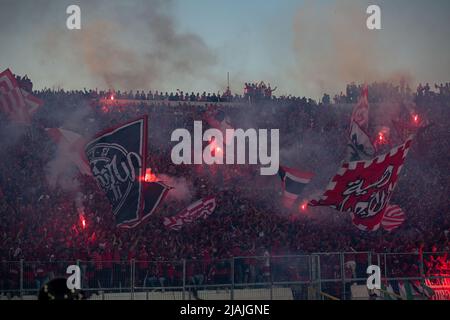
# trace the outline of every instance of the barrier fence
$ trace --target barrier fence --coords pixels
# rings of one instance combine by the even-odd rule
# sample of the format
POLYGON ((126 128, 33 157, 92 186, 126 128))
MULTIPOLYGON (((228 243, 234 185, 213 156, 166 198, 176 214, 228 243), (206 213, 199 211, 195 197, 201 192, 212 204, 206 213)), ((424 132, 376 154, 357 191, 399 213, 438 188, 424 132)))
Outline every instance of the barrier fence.
POLYGON ((66 270, 69 265, 79 265, 81 272, 81 287, 88 295, 100 299, 108 299, 110 293, 115 293, 115 298, 132 299, 250 299, 266 300, 283 299, 352 299, 351 285, 366 285, 368 275, 366 271, 369 265, 376 265, 380 267, 382 280, 383 292, 388 292, 391 297, 406 296, 411 291, 406 284, 411 284, 417 297, 432 298, 423 288, 422 284, 435 290, 438 296, 450 299, 450 255, 446 252, 438 252, 419 254, 411 253, 337 252, 335 253, 318 253, 306 255, 236 257, 218 260, 142 261, 138 260, 124 261, 56 261, 52 262, 24 261, 1 262, 0 295, 11 297, 22 297, 37 294, 43 284, 52 279, 60 277, 68 277, 66 270), (203 296, 208 293, 208 297, 203 296))

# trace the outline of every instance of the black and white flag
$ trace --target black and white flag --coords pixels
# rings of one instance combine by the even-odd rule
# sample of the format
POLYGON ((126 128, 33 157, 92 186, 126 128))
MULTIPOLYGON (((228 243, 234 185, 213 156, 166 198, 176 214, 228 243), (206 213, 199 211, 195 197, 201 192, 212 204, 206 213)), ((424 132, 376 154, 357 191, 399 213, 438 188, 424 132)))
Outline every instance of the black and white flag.
POLYGON ((101 189, 104 191, 111 205, 117 226, 122 227, 132 227, 138 224, 142 220, 145 204, 145 182, 143 178, 145 174, 147 147, 147 116, 143 117, 111 129, 106 130, 98 135, 86 145, 85 150, 93 175, 101 189))

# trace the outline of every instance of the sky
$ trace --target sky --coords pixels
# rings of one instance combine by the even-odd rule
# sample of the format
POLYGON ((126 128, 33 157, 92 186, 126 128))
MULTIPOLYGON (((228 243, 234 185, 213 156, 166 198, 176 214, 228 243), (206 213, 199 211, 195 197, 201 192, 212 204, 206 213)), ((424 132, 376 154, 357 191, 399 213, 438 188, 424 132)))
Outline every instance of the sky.
POLYGON ((397 81, 402 78, 412 85, 422 82, 450 82, 450 40, 450 0, 375 0, 371 1, 341 0, 226 0, 95 0, 85 1, 63 0, 0 0, 0 69, 10 68, 15 73, 30 76, 36 88, 59 87, 70 89, 97 88, 173 91, 177 90, 203 92, 223 91, 227 84, 227 72, 229 72, 231 89, 241 94, 244 82, 265 82, 277 87, 276 95, 289 94, 318 98, 325 92, 333 94, 344 90, 348 82, 397 81), (66 25, 66 7, 75 3, 81 7, 81 30, 67 30, 66 25), (368 30, 366 26, 366 9, 371 3, 381 7, 381 30, 368 30))

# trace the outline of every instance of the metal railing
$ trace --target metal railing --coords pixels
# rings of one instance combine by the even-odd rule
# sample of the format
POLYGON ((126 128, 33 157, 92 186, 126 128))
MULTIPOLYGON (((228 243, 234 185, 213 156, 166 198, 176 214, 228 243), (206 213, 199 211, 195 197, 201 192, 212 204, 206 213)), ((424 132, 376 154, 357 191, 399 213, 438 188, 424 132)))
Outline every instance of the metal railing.
POLYGON ((319 253, 304 255, 235 257, 227 259, 212 260, 144 261, 135 260, 125 261, 56 261, 52 262, 24 261, 1 262, 0 295, 19 298, 30 295, 36 295, 44 283, 56 277, 67 277, 66 270, 69 265, 75 264, 80 266, 82 290, 98 299, 109 299, 111 292, 125 299, 203 299, 207 298, 228 299, 325 299, 332 297, 343 300, 351 298, 351 285, 365 285, 368 277, 366 273, 367 267, 374 264, 380 267, 385 288, 379 291, 384 293, 389 285, 393 289, 387 295, 400 296, 398 287, 407 282, 424 284, 450 290, 450 255, 444 252, 419 254, 411 253, 335 252, 337 253, 319 253))

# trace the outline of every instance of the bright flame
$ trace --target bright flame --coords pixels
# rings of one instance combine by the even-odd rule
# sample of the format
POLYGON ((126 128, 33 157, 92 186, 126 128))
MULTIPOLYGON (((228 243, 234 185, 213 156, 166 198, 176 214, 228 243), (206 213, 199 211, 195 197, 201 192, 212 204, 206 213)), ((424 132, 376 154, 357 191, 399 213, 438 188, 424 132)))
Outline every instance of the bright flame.
POLYGON ((419 116, 416 114, 413 115, 413 120, 415 124, 418 124, 419 122, 419 116))
POLYGON ((307 202, 303 202, 305 203, 302 203, 300 207, 301 211, 306 211, 308 206, 307 202))
POLYGON ((385 140, 384 134, 383 132, 379 132, 378 135, 378 137, 379 143, 383 143, 385 140))
POLYGON ((158 181, 158 180, 155 174, 152 173, 151 168, 147 168, 146 171, 144 179, 145 182, 154 182, 158 181))
POLYGON ((114 100, 115 99, 113 94, 112 96, 111 94, 110 99, 110 100, 114 100))
POLYGON ((80 220, 82 228, 83 229, 85 229, 87 224, 86 225, 86 220, 83 215, 80 215, 80 220))

